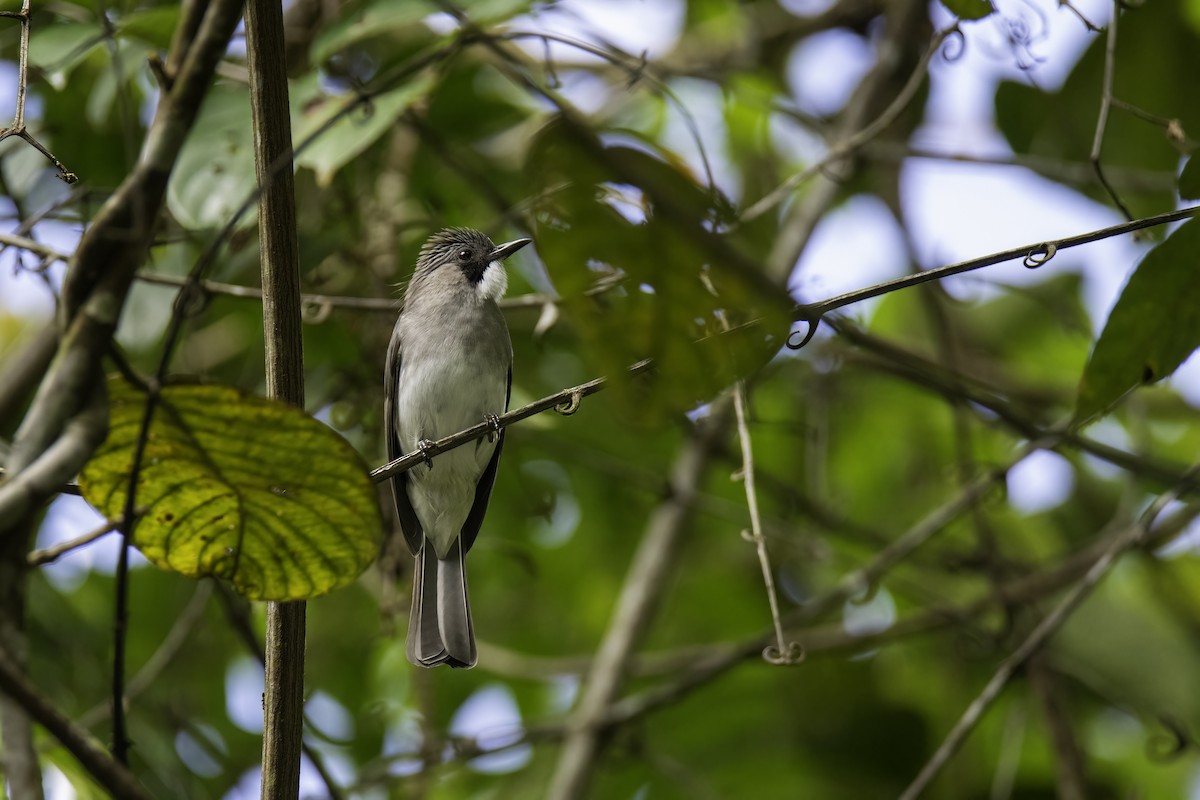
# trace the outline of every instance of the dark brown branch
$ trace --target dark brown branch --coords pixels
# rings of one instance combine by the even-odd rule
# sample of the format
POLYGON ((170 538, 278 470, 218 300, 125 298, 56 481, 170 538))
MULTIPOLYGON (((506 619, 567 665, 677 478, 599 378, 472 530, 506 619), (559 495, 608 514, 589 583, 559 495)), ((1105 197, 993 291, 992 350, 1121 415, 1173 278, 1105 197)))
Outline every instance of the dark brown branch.
POLYGON ((132 773, 109 755, 102 744, 83 727, 74 722, 50 703, 28 680, 6 651, 0 649, 0 690, 21 706, 30 717, 49 731, 79 762, 96 781, 118 800, 150 800, 150 796, 132 773))

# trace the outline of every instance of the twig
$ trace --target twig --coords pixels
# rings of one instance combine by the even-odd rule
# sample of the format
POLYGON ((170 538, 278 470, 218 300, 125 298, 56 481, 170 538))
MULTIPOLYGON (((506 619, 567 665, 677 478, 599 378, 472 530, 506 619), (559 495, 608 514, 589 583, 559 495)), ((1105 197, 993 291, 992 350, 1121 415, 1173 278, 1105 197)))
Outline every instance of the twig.
POLYGON ((92 530, 80 536, 54 545, 46 548, 32 551, 27 555, 26 562, 29 566, 39 566, 53 562, 66 553, 81 547, 94 541, 118 528, 122 524, 122 520, 109 520, 92 530))
POLYGON ((79 724, 73 721, 50 703, 23 674, 8 652, 0 649, 0 690, 20 705, 30 717, 47 729, 79 762, 89 774, 117 800, 150 800, 150 796, 131 772, 108 754, 101 743, 79 724))
POLYGON ((1087 800, 1087 784, 1083 756, 1080 750, 1068 715, 1062 706, 1052 669, 1046 662, 1045 654, 1039 654, 1031 659, 1026 669, 1029 684, 1040 705, 1048 727, 1055 757, 1057 792, 1058 800, 1087 800))
POLYGON ((882 282, 816 303, 799 305, 796 318, 811 322, 836 309, 895 291, 1020 258, 1025 260, 1025 265, 1032 269, 1042 266, 1060 251, 1139 230, 1166 224, 1200 214, 1200 206, 1193 206, 1158 215, 1137 219, 1078 235, 1021 246, 974 259, 919 272, 882 282))
POLYGON ((20 12, 4 12, 0 16, 19 19, 21 26, 21 31, 19 47, 18 72, 15 108, 13 122, 8 128, 0 129, 0 141, 14 135, 20 137, 36 149, 54 165, 58 172, 58 177, 67 183, 72 184, 78 182, 78 177, 64 166, 37 138, 28 133, 25 123, 25 111, 28 76, 28 59, 31 22, 30 7, 30 0, 23 0, 20 12))
MULTIPOLYGON (((123 704, 128 707, 135 698, 151 686, 167 666, 179 655, 205 611, 215 582, 201 579, 197 584, 192 596, 173 623, 171 628, 152 655, 127 683, 123 704)), ((110 701, 92 707, 77 718, 78 723, 89 729, 103 720, 111 711, 110 701)))
MULTIPOLYGON (((581 399, 603 390, 610 379, 602 377, 549 395, 503 415, 489 422, 484 422, 432 442, 423 451, 407 454, 375 469, 371 474, 372 479, 378 483, 410 469, 417 464, 424 463, 427 455, 432 457, 495 432, 495 425, 503 428, 553 408, 565 415, 575 413, 581 399)), ((650 369, 653 363, 648 358, 632 365, 626 370, 629 375, 637 375, 650 369)))
POLYGON ((1121 10, 1121 0, 1113 0, 1113 10, 1107 33, 1101 99, 1090 157, 1093 168, 1099 181, 1114 203, 1128 220, 1134 219, 1131 212, 1121 199, 1107 179, 1101 161, 1101 153, 1110 109, 1113 99, 1113 92, 1118 22, 1121 10))
POLYGON ((767 594, 771 616, 776 638, 775 645, 763 651, 763 658, 771 663, 782 665, 799 663, 804 657, 803 646, 798 642, 786 643, 783 628, 773 573, 763 533, 756 487, 752 443, 747 420, 745 381, 738 381, 733 388, 735 414, 742 458, 741 477, 743 483, 751 525, 748 538, 755 546, 767 594))
POLYGON ((698 486, 705 473, 710 456, 724 433, 728 414, 727 401, 721 400, 716 403, 710 416, 683 447, 672 469, 670 496, 653 512, 629 569, 612 618, 588 675, 581 699, 568 724, 568 732, 546 795, 551 800, 573 800, 582 796, 599 754, 604 720, 623 683, 635 647, 649 626, 660 596, 667 582, 692 511, 698 486))
POLYGON ((1020 667, 1049 640, 1102 579, 1125 551, 1141 543, 1147 536, 1154 521, 1166 506, 1178 497, 1180 491, 1173 489, 1159 496, 1144 513, 1139 521, 1115 538, 1104 552, 1091 566, 1083 577, 1036 627, 1014 652, 1003 661, 987 685, 968 707, 934 754, 901 796, 899 800, 916 800, 955 753, 1020 667))
POLYGON ((744 223, 754 220, 785 200, 794 189, 834 163, 853 153, 892 124, 909 104, 925 80, 929 63, 948 37, 959 32, 958 23, 935 33, 927 49, 906 83, 893 100, 876 119, 836 145, 818 161, 792 176, 743 211, 739 219, 744 223))

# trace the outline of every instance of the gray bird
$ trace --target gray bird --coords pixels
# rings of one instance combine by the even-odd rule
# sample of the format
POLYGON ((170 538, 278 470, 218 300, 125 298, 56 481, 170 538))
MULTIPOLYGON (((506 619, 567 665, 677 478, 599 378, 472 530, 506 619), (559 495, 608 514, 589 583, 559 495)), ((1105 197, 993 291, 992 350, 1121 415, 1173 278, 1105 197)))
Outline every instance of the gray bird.
POLYGON ((389 459, 428 449, 429 442, 488 420, 498 433, 439 455, 392 479, 392 490, 402 531, 416 562, 407 645, 407 659, 419 666, 473 667, 477 657, 463 560, 479 532, 489 500, 505 436, 494 420, 507 410, 511 388, 512 347, 506 324, 496 302, 508 288, 503 260, 532 241, 523 238, 496 246, 485 234, 470 229, 453 228, 440 231, 423 245, 388 347, 385 372, 385 426, 389 459))

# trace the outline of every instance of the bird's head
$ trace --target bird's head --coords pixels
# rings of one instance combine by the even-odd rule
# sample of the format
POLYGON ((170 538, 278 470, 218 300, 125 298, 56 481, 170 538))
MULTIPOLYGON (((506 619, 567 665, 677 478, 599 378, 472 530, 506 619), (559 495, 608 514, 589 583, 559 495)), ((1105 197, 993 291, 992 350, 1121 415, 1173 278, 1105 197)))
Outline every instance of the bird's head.
POLYGON ((507 277, 502 263, 505 258, 531 242, 528 238, 515 240, 496 246, 484 233, 466 228, 447 228, 433 235, 422 247, 417 262, 415 277, 424 277, 438 270, 449 269, 458 270, 469 284, 476 289, 481 299, 497 300, 502 297, 507 287, 507 277))

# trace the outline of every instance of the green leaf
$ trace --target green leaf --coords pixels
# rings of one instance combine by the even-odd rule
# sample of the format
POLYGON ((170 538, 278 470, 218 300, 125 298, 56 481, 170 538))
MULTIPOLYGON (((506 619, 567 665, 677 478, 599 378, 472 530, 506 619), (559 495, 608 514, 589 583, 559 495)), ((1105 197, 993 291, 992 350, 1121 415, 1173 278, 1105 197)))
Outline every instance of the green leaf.
POLYGON ((313 62, 319 64, 338 52, 352 45, 371 38, 403 30, 419 24, 423 19, 440 9, 430 3, 411 0, 375 0, 361 4, 357 9, 343 14, 314 41, 311 52, 313 62))
POLYGON ((995 9, 990 0, 942 0, 943 5, 961 20, 977 20, 994 13, 995 9))
POLYGON ((1141 384, 1154 382, 1171 374, 1200 344, 1200 280, 1196 279, 1200 250, 1200 220, 1194 219, 1185 223, 1148 254, 1131 277, 1112 311, 1084 370, 1077 400, 1075 419, 1079 423, 1107 410, 1125 393, 1141 384))
POLYGON ((1187 200, 1195 200, 1200 199, 1200 159, 1194 154, 1184 167, 1179 179, 1179 193, 1181 198, 1187 200))
POLYGON ((345 106, 354 100, 354 95, 339 97, 320 94, 306 104, 296 127, 295 141, 298 146, 335 116, 341 113, 342 117, 299 153, 296 160, 298 165, 310 168, 315 171, 319 186, 328 186, 339 169, 357 157, 384 134, 394 129, 396 121, 402 113, 431 89, 433 80, 429 72, 408 81, 401 87, 373 98, 368 106, 344 113, 345 106))
MULTIPOLYGON (((189 385, 165 387, 155 411, 139 473, 136 505, 142 513, 133 531, 132 542, 154 565, 192 577, 213 576, 231 581, 236 591, 251 599, 284 601, 314 597, 349 584, 375 559, 383 536, 376 490, 366 466, 351 446, 334 431, 296 408, 242 393, 230 387, 189 385)), ((109 437, 80 474, 83 497, 109 519, 123 514, 133 456, 144 414, 146 395, 118 378, 109 381, 111 416, 109 437)))
MULTIPOLYGON (((251 113, 246 90, 214 89, 206 97, 193 132, 186 141, 171 176, 167 197, 168 207, 178 222, 188 230, 209 229, 224 226, 256 186, 251 135, 251 113)), ((239 221, 239 227, 248 227, 256 222, 255 214, 247 213, 239 221)))
POLYGON ((30 65, 46 73, 47 79, 53 87, 60 90, 65 86, 71 71, 96 49, 101 47, 105 37, 99 25, 76 23, 61 23, 46 27, 36 27, 30 34, 29 57, 30 65))
POLYGON ((734 380, 757 372, 781 346, 789 323, 779 300, 782 293, 770 292, 724 255, 723 248, 734 249, 727 236, 711 231, 729 217, 729 200, 697 184, 686 168, 669 153, 615 143, 596 152, 584 149, 568 130, 557 124, 545 127, 533 145, 530 194, 541 199, 535 211, 535 241, 583 343, 581 355, 591 372, 619 376, 627 365, 643 358, 655 359, 655 376, 640 379, 626 391, 622 379, 616 379, 617 392, 634 416, 652 421, 704 403, 734 380), (594 299, 586 290, 600 277, 623 278, 622 286, 594 299), (733 325, 755 319, 757 324, 723 334, 725 319, 733 325), (661 209, 664 198, 672 205, 668 212, 661 209))
POLYGON ((165 50, 169 45, 180 16, 180 5, 172 4, 134 12, 121 17, 116 24, 117 32, 125 37, 137 38, 151 45, 165 50))

